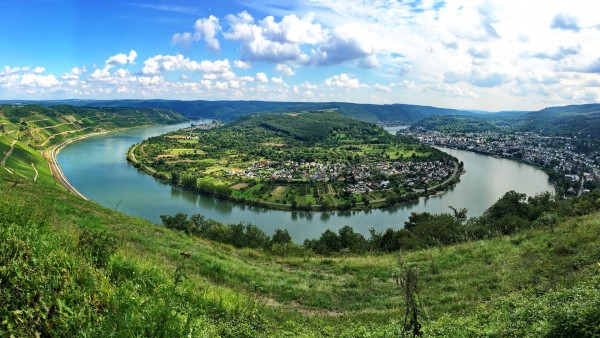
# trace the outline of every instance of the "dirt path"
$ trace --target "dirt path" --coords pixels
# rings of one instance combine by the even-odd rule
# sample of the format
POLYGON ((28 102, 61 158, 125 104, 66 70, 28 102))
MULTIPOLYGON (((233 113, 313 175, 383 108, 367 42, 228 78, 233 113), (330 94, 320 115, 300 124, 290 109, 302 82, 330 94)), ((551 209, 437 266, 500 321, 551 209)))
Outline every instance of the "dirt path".
POLYGON ((93 127, 88 127, 84 128, 73 130, 63 132, 51 135, 39 146, 45 146, 50 140, 59 135, 62 135, 67 134, 80 132, 84 130, 92 128, 93 127))
MULTIPOLYGON (((136 149, 138 146, 138 144, 136 144, 130 149, 129 154, 131 162, 136 163, 138 163, 137 159, 134 153, 136 149)), ((141 148, 142 152, 144 151, 141 148)))
POLYGON ((141 152, 144 158, 148 157, 147 156, 146 151, 145 153, 145 148, 146 144, 141 144, 140 148, 140 152, 141 152))
POLYGON ((32 161, 31 165, 34 171, 35 171, 35 175, 33 179, 34 182, 36 182, 39 174, 33 162, 32 161))
POLYGON ((75 123, 73 122, 66 122, 68 123, 63 123, 51 126, 42 127, 36 128, 35 129, 39 130, 55 128, 63 125, 72 125, 75 123))
POLYGON ((12 144, 11 142, 11 147, 2 160, 1 162, 0 160, 0 166, 5 167, 6 161, 11 155, 14 149, 14 145, 16 144, 17 140, 13 140, 12 144))
POLYGON ((38 122, 45 121, 49 120, 49 118, 44 118, 42 119, 27 121, 24 122, 30 123, 34 123, 38 122))

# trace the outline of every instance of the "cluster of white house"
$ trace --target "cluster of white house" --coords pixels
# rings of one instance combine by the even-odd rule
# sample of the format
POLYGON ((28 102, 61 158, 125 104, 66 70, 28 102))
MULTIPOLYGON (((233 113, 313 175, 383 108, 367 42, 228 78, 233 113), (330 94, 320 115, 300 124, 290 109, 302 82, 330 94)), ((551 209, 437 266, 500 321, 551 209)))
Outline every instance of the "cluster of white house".
POLYGON ((252 179, 265 179, 291 181, 298 180, 324 182, 346 181, 349 177, 356 183, 348 187, 349 191, 359 193, 375 190, 387 189, 390 183, 389 176, 403 176, 402 182, 412 185, 420 181, 426 183, 432 180, 442 180, 452 175, 454 168, 454 162, 446 163, 442 161, 430 161, 426 162, 410 161, 405 162, 395 161, 354 164, 350 163, 306 162, 298 162, 292 161, 280 162, 264 160, 254 162, 244 168, 235 168, 224 171, 227 175, 252 179))

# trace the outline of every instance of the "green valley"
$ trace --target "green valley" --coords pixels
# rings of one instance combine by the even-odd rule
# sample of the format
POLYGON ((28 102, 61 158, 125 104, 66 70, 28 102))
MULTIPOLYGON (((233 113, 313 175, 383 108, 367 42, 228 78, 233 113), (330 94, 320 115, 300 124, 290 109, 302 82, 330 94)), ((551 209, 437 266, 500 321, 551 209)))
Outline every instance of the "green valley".
POLYGON ((306 113, 266 114, 244 117, 235 122, 220 126, 216 124, 196 126, 144 141, 130 150, 128 158, 137 166, 158 177, 189 189, 240 202, 272 208, 302 210, 358 209, 391 205, 441 191, 457 182, 461 169, 458 161, 436 149, 406 138, 400 139, 371 124, 352 119, 332 111, 320 111, 306 113))
MULTIPOLYGON (((191 236, 132 217, 81 199, 58 188, 45 168, 36 182, 0 169, 0 336, 107 336, 294 337, 393 337, 402 335, 405 303, 403 291, 395 281, 410 270, 418 270, 417 303, 422 330, 426 336, 442 337, 503 336, 593 336, 597 331, 600 296, 598 231, 598 200, 590 199, 561 207, 562 218, 552 228, 540 227, 518 230, 510 235, 395 253, 369 252, 358 254, 341 251, 331 257, 274 245, 267 249, 243 249, 191 236)), ((37 151, 22 152, 15 150, 11 156, 21 163, 34 159, 42 166, 43 160, 37 151)))
MULTIPOLYGON (((580 198, 554 203, 539 204, 539 197, 524 203, 519 195, 509 194, 485 214, 497 220, 488 230, 479 220, 463 222, 457 229, 472 229, 480 224, 476 237, 447 228, 449 244, 435 244, 438 231, 423 229, 415 215, 414 234, 431 240, 411 246, 400 230, 384 235, 378 241, 390 241, 404 250, 388 253, 384 250, 353 252, 344 239, 339 242, 337 251, 322 255, 286 242, 284 236, 267 237, 260 249, 239 248, 237 243, 223 244, 130 217, 68 193, 57 185, 39 152, 23 140, 33 141, 29 133, 2 115, 5 128, 14 131, 0 137, 0 156, 5 159, 0 177, 0 336, 79 336, 112 337, 116 336, 281 337, 406 337, 406 308, 415 309, 421 333, 430 337, 522 336, 571 336, 592 337, 598 334, 600 297, 599 197, 597 191, 580 198), (407 298, 404 286, 409 279, 413 281, 412 298, 407 298), (531 222, 521 218, 529 215, 543 215, 531 222), (551 204, 555 215, 547 213, 551 204)), ((425 219, 458 221, 450 215, 430 216, 425 219)), ((152 111, 138 115, 148 123, 153 123, 152 111)), ((203 219, 201 223, 221 227, 217 223, 203 219)), ((36 107, 29 107, 30 114, 39 114, 36 107)))

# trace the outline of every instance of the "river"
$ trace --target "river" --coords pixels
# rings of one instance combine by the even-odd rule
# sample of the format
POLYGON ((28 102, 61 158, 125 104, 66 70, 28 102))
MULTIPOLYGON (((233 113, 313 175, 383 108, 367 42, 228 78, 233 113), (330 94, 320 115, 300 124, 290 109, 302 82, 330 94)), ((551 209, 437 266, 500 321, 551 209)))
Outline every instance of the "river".
POLYGON ((144 127, 91 137, 72 143, 61 150, 56 158, 67 178, 82 194, 104 206, 118 210, 127 214, 141 217, 160 224, 160 215, 181 212, 188 214, 201 214, 224 223, 251 222, 270 234, 277 228, 287 229, 294 240, 299 243, 308 238, 315 238, 328 228, 335 231, 345 225, 350 225, 358 232, 368 235, 370 227, 382 231, 389 227, 400 228, 411 212, 428 212, 433 213, 450 212, 448 206, 468 209, 468 216, 479 216, 506 192, 512 190, 532 195, 546 191, 553 191, 545 173, 531 166, 512 161, 460 150, 439 148, 464 162, 466 172, 456 186, 443 195, 424 199, 392 208, 344 212, 302 212, 280 211, 242 205, 196 194, 171 186, 137 170, 125 160, 125 154, 130 146, 147 138, 188 126, 189 122, 177 125, 144 127))

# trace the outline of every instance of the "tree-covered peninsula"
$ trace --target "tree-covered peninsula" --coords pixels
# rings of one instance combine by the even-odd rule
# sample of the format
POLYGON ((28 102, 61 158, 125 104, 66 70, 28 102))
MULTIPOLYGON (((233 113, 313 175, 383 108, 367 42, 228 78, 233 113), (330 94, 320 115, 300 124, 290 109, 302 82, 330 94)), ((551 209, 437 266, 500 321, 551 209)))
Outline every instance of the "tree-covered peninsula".
POLYGON ((137 167, 155 176, 192 190, 244 203, 280 209, 321 210, 343 210, 385 206, 441 191, 457 182, 460 165, 455 159, 436 149, 406 138, 401 139, 372 124, 359 121, 331 111, 247 116, 226 125, 211 124, 194 126, 147 140, 131 148, 127 157, 137 167))

